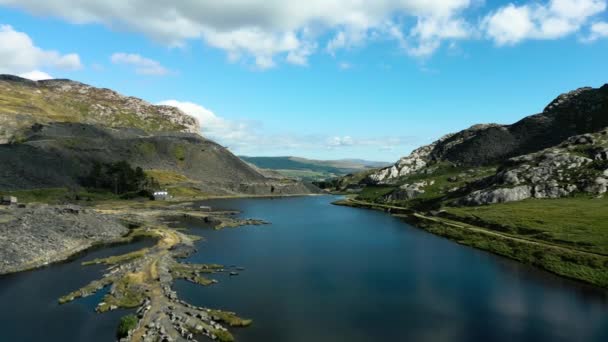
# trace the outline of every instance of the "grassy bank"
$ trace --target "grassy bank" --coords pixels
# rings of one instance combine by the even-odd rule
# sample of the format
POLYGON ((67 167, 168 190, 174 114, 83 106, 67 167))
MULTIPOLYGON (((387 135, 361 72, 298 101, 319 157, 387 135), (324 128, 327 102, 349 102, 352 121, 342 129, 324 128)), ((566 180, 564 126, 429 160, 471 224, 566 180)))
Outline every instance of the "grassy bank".
POLYGON ((468 207, 446 208, 447 217, 498 231, 516 235, 541 242, 546 242, 574 249, 608 256, 608 198, 597 199, 585 197, 533 200, 477 207, 468 207))
POLYGON ((351 200, 340 201, 335 204, 386 211, 402 217, 408 222, 431 233, 444 237, 459 243, 513 259, 551 272, 566 277, 586 282, 601 287, 608 288, 608 256, 602 254, 607 248, 605 237, 608 220, 606 220, 608 199, 598 200, 590 206, 587 199, 564 199, 552 201, 542 200, 473 208, 447 208, 446 214, 439 217, 430 217, 415 212, 408 208, 351 200))

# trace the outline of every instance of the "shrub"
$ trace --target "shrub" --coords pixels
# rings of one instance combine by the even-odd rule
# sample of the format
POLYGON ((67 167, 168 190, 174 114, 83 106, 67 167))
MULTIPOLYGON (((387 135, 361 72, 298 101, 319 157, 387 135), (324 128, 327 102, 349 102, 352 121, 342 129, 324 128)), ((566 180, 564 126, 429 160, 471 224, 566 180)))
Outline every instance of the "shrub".
POLYGON ((117 337, 120 339, 128 336, 129 332, 137 327, 138 320, 136 316, 131 314, 126 316, 122 317, 119 324, 117 332, 117 337))

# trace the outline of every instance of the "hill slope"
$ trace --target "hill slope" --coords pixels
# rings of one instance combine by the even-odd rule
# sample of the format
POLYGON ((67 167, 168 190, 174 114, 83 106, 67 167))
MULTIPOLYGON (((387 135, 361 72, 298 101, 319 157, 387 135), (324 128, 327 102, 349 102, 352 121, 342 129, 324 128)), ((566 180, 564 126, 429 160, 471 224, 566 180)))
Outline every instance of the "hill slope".
POLYGON ((84 123, 109 127, 123 127, 138 128, 147 132, 176 131, 195 133, 201 132, 196 120, 176 108, 168 106, 155 106, 137 98, 123 96, 111 90, 92 87, 78 82, 67 80, 55 80, 33 81, 9 75, 0 75, 0 143, 5 143, 20 138, 20 132, 29 128, 35 123, 68 122, 84 123))
POLYGON ((110 90, 94 88, 80 83, 66 80, 57 80, 34 82, 11 76, 0 76, 0 122, 5 143, 0 145, 0 190, 11 191, 29 189, 67 187, 79 187, 83 176, 89 173, 95 163, 110 163, 125 161, 142 168, 159 181, 162 186, 175 188, 175 192, 190 194, 219 195, 248 194, 259 195, 309 193, 310 188, 299 182, 281 179, 269 179, 221 146, 200 136, 197 121, 175 108, 151 105, 141 100, 120 95, 110 90))

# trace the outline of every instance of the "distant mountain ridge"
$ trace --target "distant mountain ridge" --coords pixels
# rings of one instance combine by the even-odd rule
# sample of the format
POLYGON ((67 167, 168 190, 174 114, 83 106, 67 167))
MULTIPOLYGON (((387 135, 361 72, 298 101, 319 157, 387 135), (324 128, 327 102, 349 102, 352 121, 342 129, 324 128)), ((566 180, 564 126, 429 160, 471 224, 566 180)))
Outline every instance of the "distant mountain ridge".
POLYGON ((308 180, 320 180, 362 171, 372 169, 389 165, 390 163, 383 162, 369 161, 358 159, 326 160, 315 160, 298 157, 289 156, 277 157, 259 157, 239 156, 244 160, 252 164, 261 169, 271 170, 289 177, 302 178, 308 180))

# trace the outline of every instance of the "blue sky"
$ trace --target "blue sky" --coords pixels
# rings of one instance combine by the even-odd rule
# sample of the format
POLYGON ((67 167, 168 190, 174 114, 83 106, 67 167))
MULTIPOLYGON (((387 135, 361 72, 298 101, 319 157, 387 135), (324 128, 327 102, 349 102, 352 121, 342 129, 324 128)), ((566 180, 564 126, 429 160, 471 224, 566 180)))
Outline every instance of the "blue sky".
POLYGON ((282 0, 171 1, 149 0, 87 2, 72 0, 0 0, 0 72, 39 78, 69 78, 97 86, 109 88, 156 103, 174 104, 202 121, 203 134, 231 148, 235 153, 250 155, 293 155, 322 159, 353 158, 393 161, 421 145, 479 122, 513 123, 524 116, 539 112, 558 94, 583 86, 598 87, 608 82, 608 14, 605 0, 482 1, 478 0, 379 0, 373 3, 353 0, 312 0, 305 2, 282 0))

